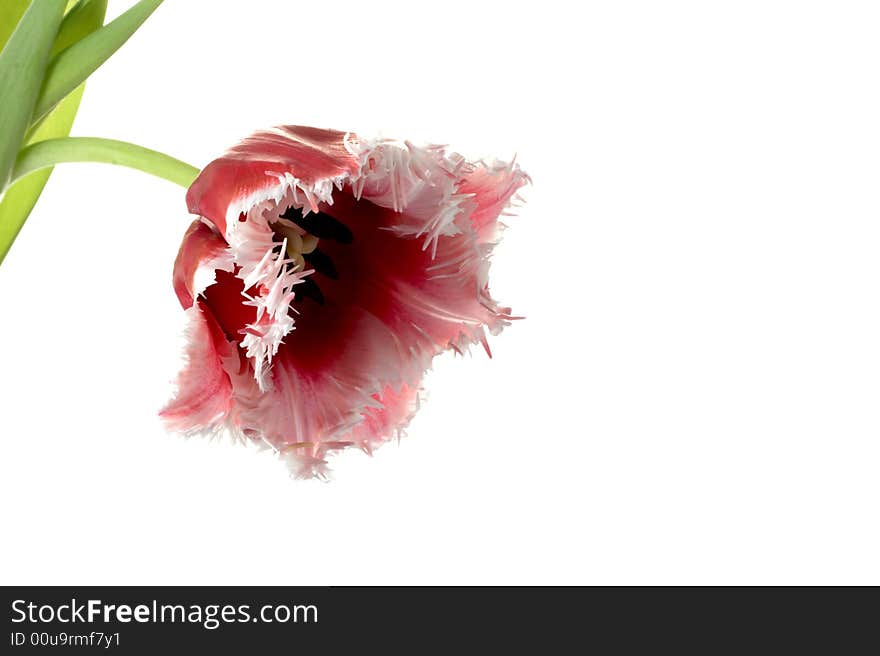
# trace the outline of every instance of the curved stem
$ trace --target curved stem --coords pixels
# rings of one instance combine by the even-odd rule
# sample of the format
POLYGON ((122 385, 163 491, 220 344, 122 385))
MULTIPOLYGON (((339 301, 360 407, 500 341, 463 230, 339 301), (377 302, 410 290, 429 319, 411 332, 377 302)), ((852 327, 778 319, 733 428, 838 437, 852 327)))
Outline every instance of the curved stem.
POLYGON ((199 174, 199 169, 167 155, 141 146, 117 140, 88 137, 67 137, 41 141, 26 147, 19 152, 12 175, 11 183, 35 171, 53 166, 60 163, 79 162, 99 162, 129 167, 154 175, 187 188, 199 174))

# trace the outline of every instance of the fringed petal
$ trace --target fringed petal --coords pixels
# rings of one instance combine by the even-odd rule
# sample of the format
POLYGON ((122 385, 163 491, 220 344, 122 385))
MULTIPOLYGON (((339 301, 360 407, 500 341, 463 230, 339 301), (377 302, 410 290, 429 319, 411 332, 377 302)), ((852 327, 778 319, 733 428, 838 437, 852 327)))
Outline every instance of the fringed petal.
POLYGON ((531 181, 529 177, 515 162, 508 163, 500 162, 487 163, 481 162, 468 167, 457 188, 458 193, 471 198, 473 206, 468 215, 469 222, 476 232, 480 243, 496 242, 499 236, 497 229, 499 216, 512 204, 518 200, 516 194, 519 189, 531 181))
POLYGON ((274 363, 271 372, 273 386, 257 396, 243 384, 235 387, 248 399, 236 416, 241 431, 255 431, 280 451, 294 450, 300 454, 322 455, 327 450, 352 442, 346 436, 361 422, 363 408, 376 404, 372 394, 384 387, 382 381, 390 380, 400 387, 402 373, 409 368, 417 383, 422 371, 411 368, 409 355, 381 321, 362 309, 351 307, 332 322, 314 321, 305 322, 289 336, 274 363))
POLYGON ((358 149, 361 165, 357 175, 351 181, 351 187, 355 200, 368 200, 371 204, 395 211, 395 220, 383 227, 403 237, 423 238, 423 248, 433 250, 440 236, 457 234, 459 231, 454 221, 468 197, 457 194, 457 185, 466 163, 463 157, 455 153, 448 154, 442 146, 417 147, 408 142, 401 143, 384 140, 376 142, 361 142, 358 149))
POLYGON ((280 244, 273 242, 273 233, 264 217, 253 217, 240 223, 231 247, 236 261, 240 267, 237 276, 243 281, 242 304, 255 308, 255 319, 244 327, 241 344, 254 366, 254 376, 261 389, 267 389, 270 384, 266 373, 284 338, 295 326, 290 306, 295 296, 294 286, 302 282, 306 272, 292 269, 293 262, 286 256, 286 241, 280 244))
MULTIPOLYGON (((499 307, 488 293, 488 278, 490 244, 479 244, 476 233, 465 219, 458 234, 439 236, 430 251, 425 249, 422 239, 416 235, 405 236, 390 229, 402 219, 399 213, 339 194, 333 206, 322 210, 353 226, 357 248, 352 250, 338 244, 326 244, 325 249, 340 270, 339 280, 323 281, 327 295, 342 303, 355 305, 377 317, 408 351, 410 366, 423 371, 434 356, 450 348, 459 351, 485 340, 484 327, 496 335, 511 319, 509 308, 499 307)), ((304 325, 313 319, 312 313, 299 320, 304 325)))
POLYGON ((285 194, 293 189, 303 196, 305 201, 315 203, 315 195, 328 195, 335 181, 350 176, 359 168, 359 160, 351 151, 347 141, 348 133, 301 126, 281 126, 253 134, 226 152, 224 156, 213 161, 202 172, 187 192, 187 203, 190 212, 204 217, 213 222, 224 235, 228 226, 242 214, 262 202, 273 199, 277 204, 285 194))
POLYGON ((385 442, 402 435, 404 430, 420 407, 420 395, 418 386, 404 384, 397 388, 388 384, 383 390, 372 395, 375 404, 367 406, 361 412, 362 420, 353 430, 349 438, 353 443, 368 453, 385 442))
POLYGON ((311 443, 295 443, 281 449, 279 453, 287 463, 293 475, 297 478, 327 478, 329 469, 326 457, 330 452, 349 446, 356 446, 370 455, 375 448, 396 437, 400 437, 418 409, 420 397, 418 387, 403 384, 398 390, 389 384, 382 391, 372 394, 370 403, 362 408, 359 421, 353 429, 340 439, 311 443))
POLYGON ((198 303, 186 311, 187 317, 185 363, 177 379, 177 392, 174 399, 159 413, 170 430, 186 433, 210 432, 225 421, 232 405, 232 386, 224 367, 217 346, 223 341, 222 333, 210 313, 198 303))

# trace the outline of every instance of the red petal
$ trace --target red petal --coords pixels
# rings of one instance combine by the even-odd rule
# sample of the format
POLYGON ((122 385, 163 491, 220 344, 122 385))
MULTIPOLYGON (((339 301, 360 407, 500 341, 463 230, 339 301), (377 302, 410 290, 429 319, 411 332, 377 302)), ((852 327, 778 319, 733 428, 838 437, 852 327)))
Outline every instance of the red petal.
MULTIPOLYGON (((363 309, 379 319, 396 338, 404 352, 410 354, 403 359, 408 371, 426 367, 433 356, 449 348, 464 348, 483 339, 483 326, 496 333, 507 319, 507 309, 497 308, 486 288, 488 246, 480 245, 473 230, 467 224, 459 234, 440 236, 436 241, 436 249, 426 249, 422 237, 398 237, 390 228, 401 223, 400 215, 392 210, 353 200, 348 194, 337 194, 333 206, 321 209, 349 225, 356 236, 352 246, 322 241, 320 247, 334 262, 339 272, 339 280, 315 277, 328 300, 334 298, 334 305, 318 308, 309 307, 297 320, 297 331, 287 339, 292 349, 298 343, 316 341, 332 329, 330 325, 347 304, 363 309)), ((323 346, 304 346, 299 350, 322 351, 323 346)), ((407 373, 402 380, 413 381, 415 376, 407 373)), ((389 378, 377 377, 387 383, 394 382, 389 378)))
POLYGON ((174 265, 173 281, 174 289, 182 306, 186 309, 192 307, 195 296, 203 290, 196 290, 195 276, 198 270, 203 264, 213 269, 226 252, 227 245, 224 239, 217 232, 200 220, 195 220, 185 234, 174 265))
POLYGON ((186 194, 189 212, 205 217, 214 223, 221 232, 225 234, 229 208, 260 190, 277 186, 280 177, 291 175, 309 187, 319 181, 357 172, 359 165, 358 158, 345 147, 346 132, 299 126, 282 126, 270 130, 258 132, 247 138, 205 167, 186 194))

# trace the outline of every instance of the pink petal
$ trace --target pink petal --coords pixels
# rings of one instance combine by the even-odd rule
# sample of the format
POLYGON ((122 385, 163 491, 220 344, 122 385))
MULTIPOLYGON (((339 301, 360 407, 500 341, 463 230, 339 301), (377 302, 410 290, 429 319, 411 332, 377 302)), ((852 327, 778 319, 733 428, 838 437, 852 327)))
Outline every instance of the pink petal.
POLYGON ((159 414, 171 430, 187 433, 212 429, 225 419, 230 410, 232 402, 232 386, 223 366, 217 345, 223 341, 222 333, 210 313, 198 304, 186 310, 188 323, 186 331, 187 345, 185 353, 185 364, 177 379, 177 395, 159 414))
POLYGON ((372 404, 362 410, 360 423, 341 439, 336 441, 307 444, 296 444, 282 450, 281 454, 287 461, 294 475, 298 478, 327 478, 327 465, 326 456, 329 451, 350 446, 357 446, 369 454, 378 446, 400 434, 415 414, 419 401, 418 388, 404 385, 397 389, 390 385, 372 396, 372 404))
POLYGON ((309 453, 324 451, 328 442, 352 441, 346 436, 361 422, 364 408, 377 404, 372 395, 390 383, 398 387, 405 384, 401 377, 408 372, 414 379, 406 382, 417 387, 422 372, 421 367, 410 367, 409 355, 381 321, 362 309, 351 307, 331 322, 315 321, 289 334, 271 368, 272 387, 256 397, 251 382, 242 380, 236 389, 244 397, 257 400, 244 406, 238 416, 239 428, 256 432, 280 450, 310 445, 309 453))
POLYGON ((481 243, 497 241, 497 219, 510 203, 519 189, 529 182, 529 177, 515 165, 502 163, 490 164, 480 163, 464 176, 458 188, 459 193, 471 195, 475 206, 470 214, 469 219, 481 243))
POLYGON ((350 436, 354 443, 366 451, 371 452, 373 448, 392 438, 395 433, 400 433, 414 416, 419 404, 419 391, 417 386, 403 385, 398 389, 391 385, 387 385, 382 391, 374 394, 373 398, 377 404, 366 407, 362 412, 363 421, 355 427, 350 436))

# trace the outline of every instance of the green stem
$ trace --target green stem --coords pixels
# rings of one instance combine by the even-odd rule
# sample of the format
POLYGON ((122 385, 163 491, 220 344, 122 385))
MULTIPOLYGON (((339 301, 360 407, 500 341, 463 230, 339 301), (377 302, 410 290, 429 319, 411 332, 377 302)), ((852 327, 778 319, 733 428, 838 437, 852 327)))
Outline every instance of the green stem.
POLYGON ((11 183, 35 171, 62 163, 77 162, 98 162, 130 167, 159 177, 184 187, 189 187, 199 173, 199 169, 167 155, 147 148, 126 142, 108 139, 88 137, 68 137, 41 141, 28 146, 20 151, 13 169, 11 183))
MULTIPOLYGON (((40 141, 24 148, 18 154, 7 189, 15 182, 37 171, 49 168, 61 163, 76 162, 99 162, 125 166, 151 174, 187 188, 199 174, 199 169, 162 153, 126 142, 100 138, 78 137, 66 137, 40 141)), ((13 225, 0 225, 0 264, 5 258, 23 223, 23 219, 13 225)))

